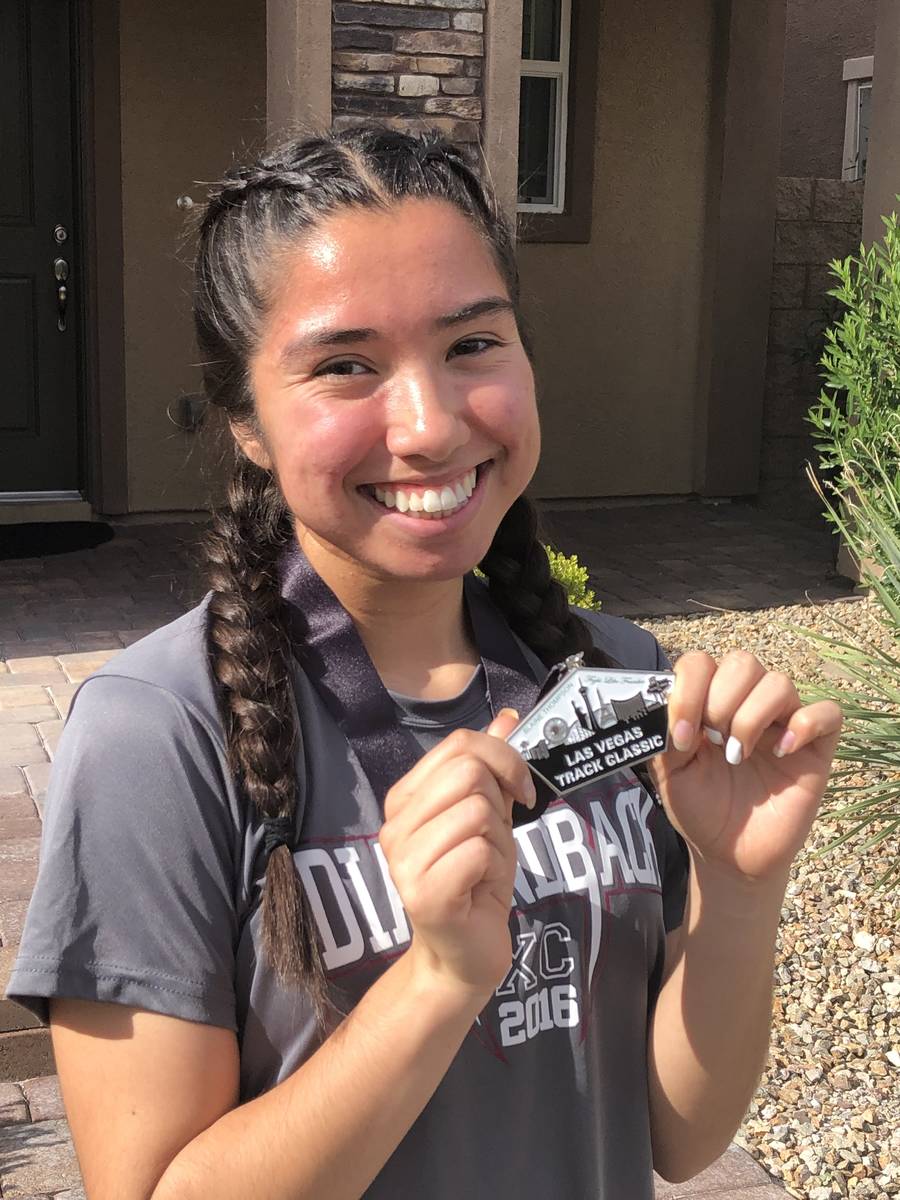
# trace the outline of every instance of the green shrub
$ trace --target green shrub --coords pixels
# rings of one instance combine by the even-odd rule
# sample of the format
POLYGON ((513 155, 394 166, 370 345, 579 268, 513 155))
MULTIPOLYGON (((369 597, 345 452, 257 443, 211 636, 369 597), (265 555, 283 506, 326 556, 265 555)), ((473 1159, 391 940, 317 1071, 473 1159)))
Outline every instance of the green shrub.
POLYGON ((546 546, 552 576, 565 588, 570 605, 596 611, 600 610, 601 602, 596 599, 595 593, 588 585, 589 576, 587 569, 581 566, 576 555, 567 556, 549 546, 546 546))
POLYGON ((843 460, 852 461, 857 482, 865 485, 872 465, 870 451, 879 451, 879 464, 893 476, 900 459, 884 456, 883 451, 900 428, 900 230, 896 213, 884 218, 884 240, 860 249, 859 256, 834 261, 829 265, 838 285, 829 292, 843 307, 843 312, 825 334, 825 345, 820 362, 825 383, 817 403, 808 413, 829 498, 840 497, 847 485, 840 472, 843 460))

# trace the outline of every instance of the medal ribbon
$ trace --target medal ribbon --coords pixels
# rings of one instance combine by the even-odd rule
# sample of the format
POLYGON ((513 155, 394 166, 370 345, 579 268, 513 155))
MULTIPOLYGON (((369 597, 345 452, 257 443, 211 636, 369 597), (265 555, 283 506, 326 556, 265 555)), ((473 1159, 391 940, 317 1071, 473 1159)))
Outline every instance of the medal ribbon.
MULTIPOLYGON (((413 736, 398 720, 396 707, 375 668, 350 615, 333 592, 312 567, 296 543, 285 552, 280 563, 282 597, 286 622, 295 658, 354 751, 381 806, 390 787, 416 764, 423 752, 413 736)), ((493 717, 504 707, 514 708, 523 716, 536 704, 543 680, 536 677, 512 631, 491 599, 487 588, 473 574, 464 578, 464 599, 472 631, 486 674, 488 700, 493 717)), ((515 804, 514 824, 533 820, 540 814, 515 804)))

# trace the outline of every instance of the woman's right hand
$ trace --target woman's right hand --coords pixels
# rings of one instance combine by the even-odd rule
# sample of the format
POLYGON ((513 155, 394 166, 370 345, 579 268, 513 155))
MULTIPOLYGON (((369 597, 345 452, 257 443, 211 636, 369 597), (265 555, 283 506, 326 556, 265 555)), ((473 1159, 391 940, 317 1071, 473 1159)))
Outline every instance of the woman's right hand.
POLYGON ((413 930, 409 954, 420 969, 483 1004, 502 980, 512 959, 509 918, 516 865, 516 849, 512 831, 512 802, 535 806, 535 789, 526 762, 504 739, 518 722, 514 711, 504 708, 484 733, 458 729, 425 755, 386 795, 384 824, 378 838, 413 930))

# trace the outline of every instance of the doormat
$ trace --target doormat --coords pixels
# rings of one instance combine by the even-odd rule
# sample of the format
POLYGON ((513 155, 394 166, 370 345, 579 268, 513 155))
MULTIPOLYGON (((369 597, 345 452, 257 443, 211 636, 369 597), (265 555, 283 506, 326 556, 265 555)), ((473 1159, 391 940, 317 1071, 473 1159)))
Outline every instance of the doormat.
POLYGON ((102 522, 72 522, 36 523, 0 525, 0 560, 33 558, 92 549, 114 537, 114 531, 111 526, 102 522))

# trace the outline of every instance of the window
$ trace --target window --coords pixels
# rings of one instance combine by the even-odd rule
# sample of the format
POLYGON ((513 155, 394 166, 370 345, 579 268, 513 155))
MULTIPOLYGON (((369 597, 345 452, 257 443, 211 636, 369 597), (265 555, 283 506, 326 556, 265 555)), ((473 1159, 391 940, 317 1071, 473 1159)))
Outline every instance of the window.
POLYGON ((524 0, 520 76, 520 102, 517 239, 521 242, 562 243, 587 243, 591 237, 594 184, 595 133, 601 5, 597 0, 524 0))
POLYGON ((844 61, 843 78, 847 86, 847 99, 842 179, 851 181, 865 179, 866 172, 870 124, 873 69, 873 56, 868 56, 844 61))
POLYGON ((571 0, 523 0, 523 18, 521 55, 518 178, 518 209, 527 212, 562 213, 565 208, 569 77, 571 0))

